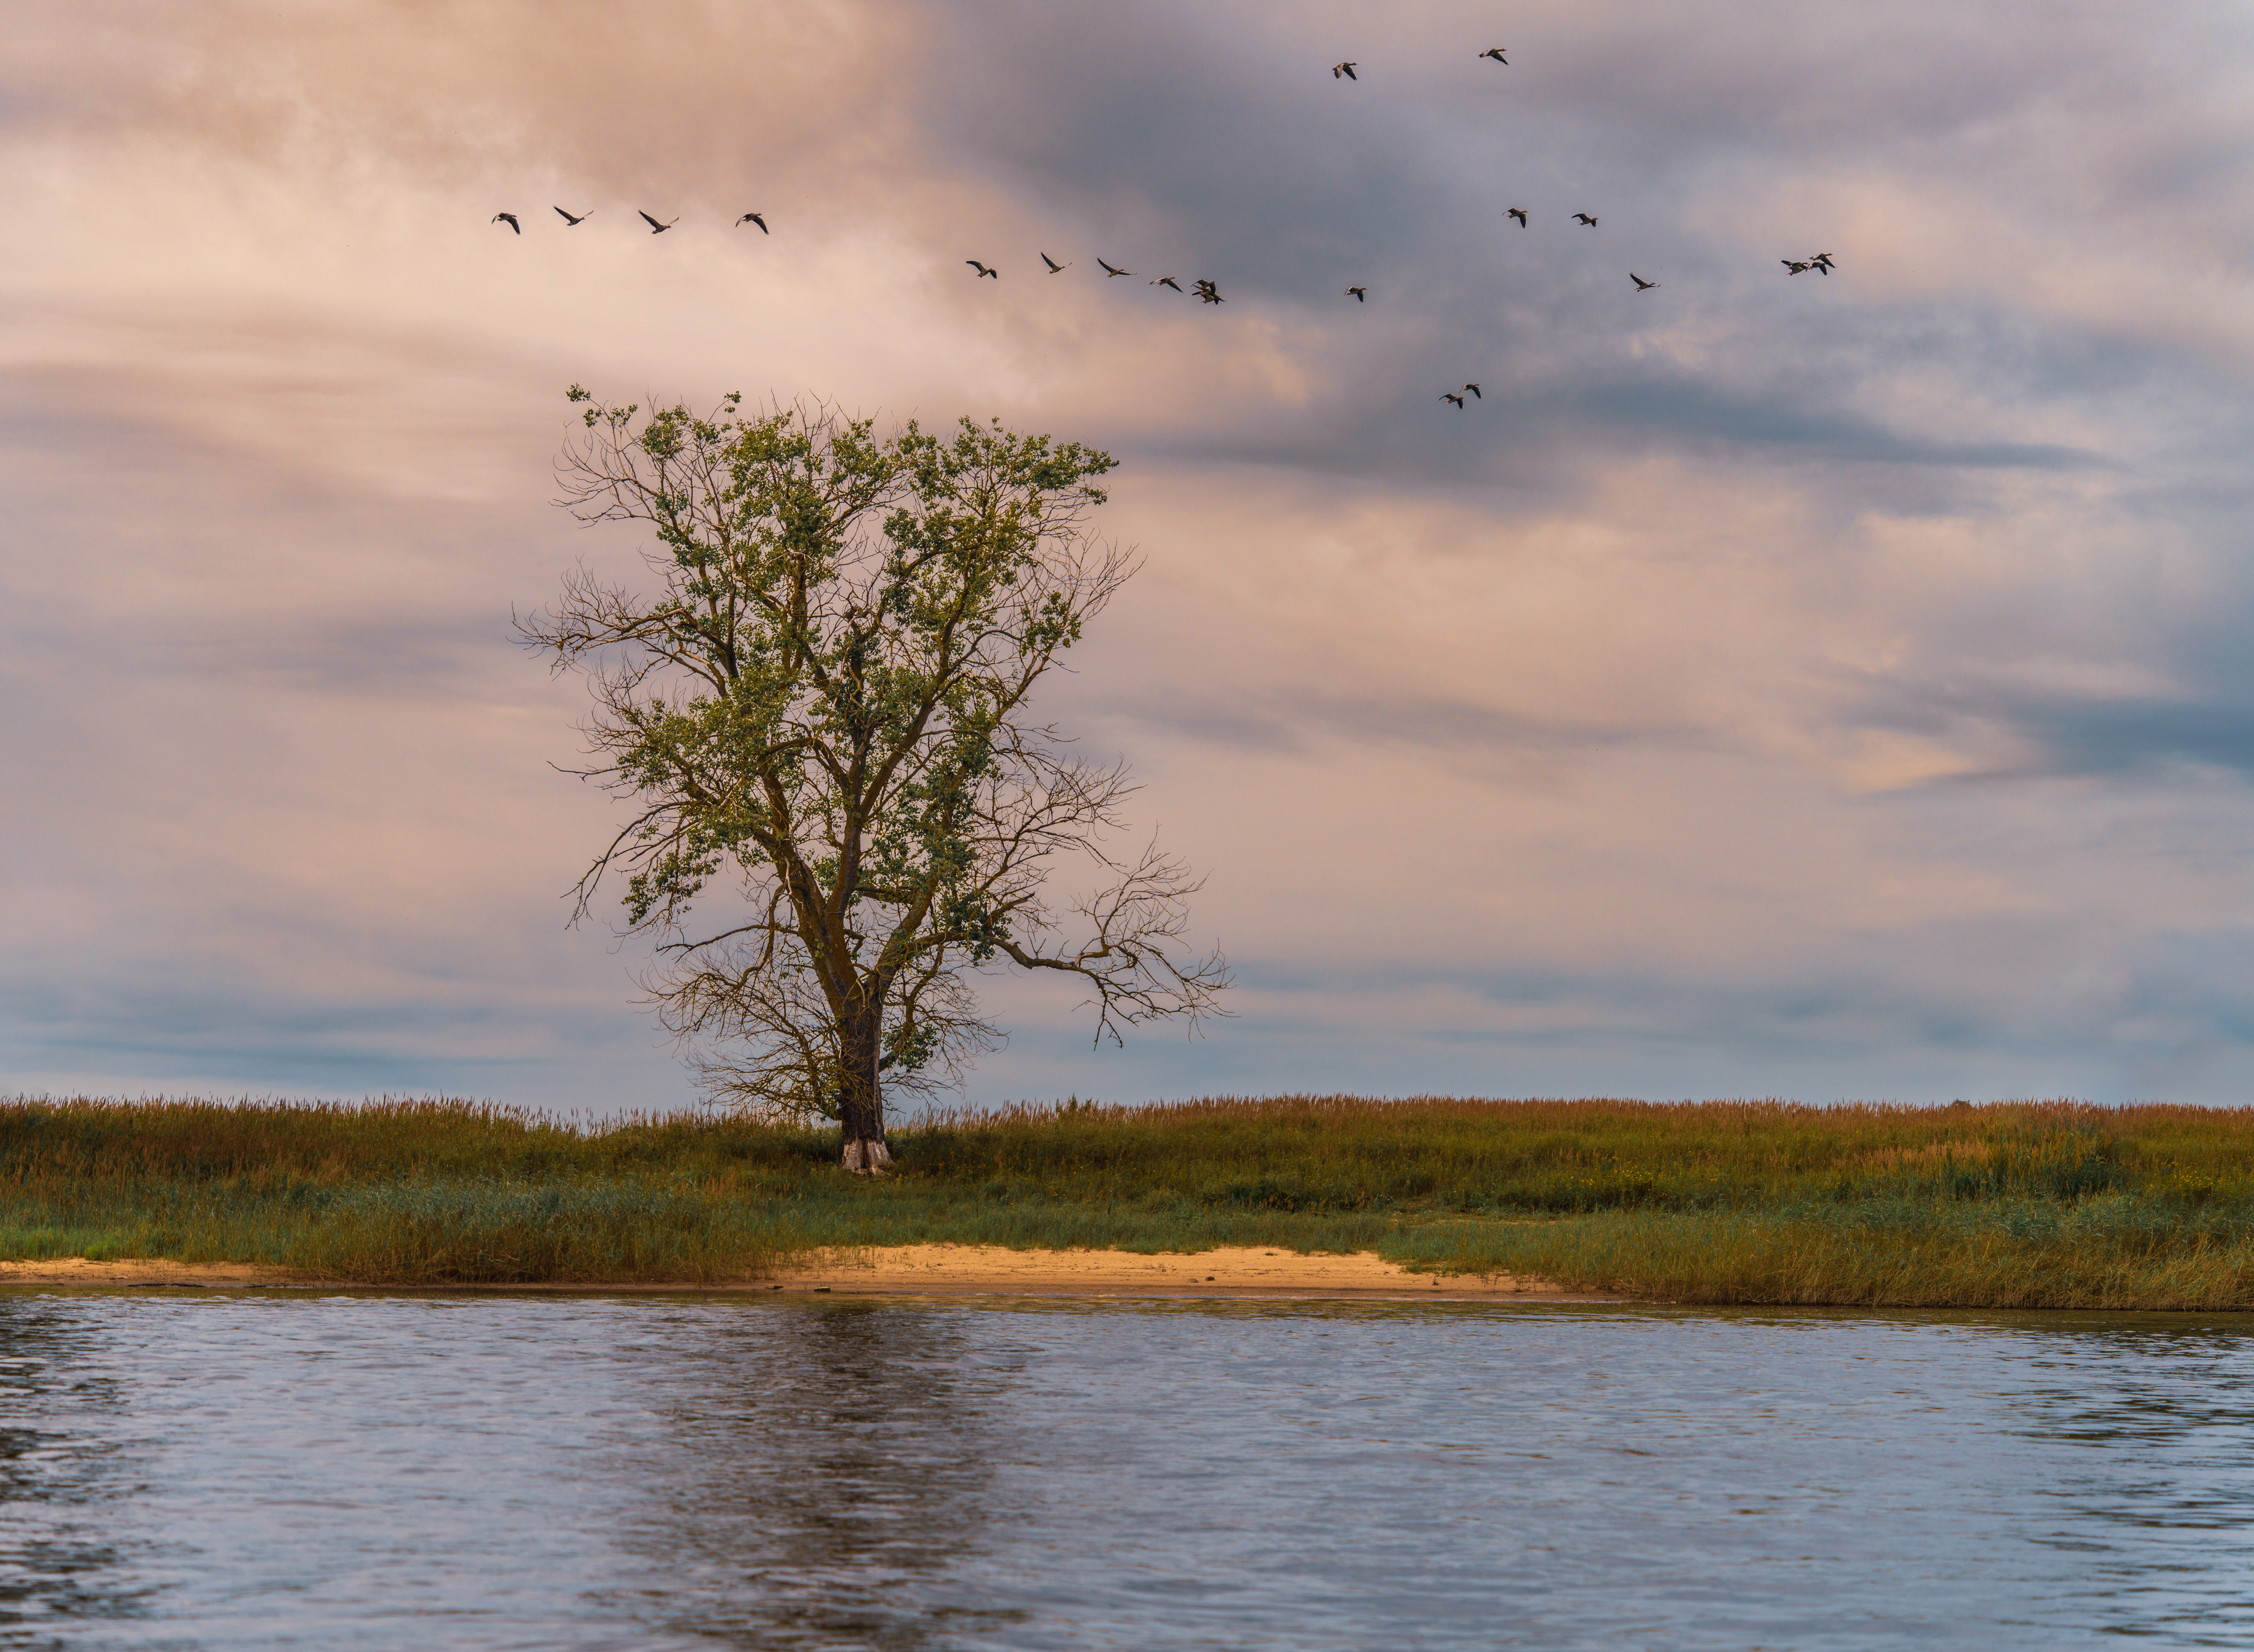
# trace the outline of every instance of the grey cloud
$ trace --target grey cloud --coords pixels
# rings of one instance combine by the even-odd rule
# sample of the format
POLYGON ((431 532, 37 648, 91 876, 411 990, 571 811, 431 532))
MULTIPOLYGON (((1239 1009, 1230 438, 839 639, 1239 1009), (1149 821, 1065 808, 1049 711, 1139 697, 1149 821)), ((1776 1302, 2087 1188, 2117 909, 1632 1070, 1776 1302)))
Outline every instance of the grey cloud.
POLYGON ((2244 489, 2205 484, 2147 492, 2085 516, 2082 575, 2048 589, 2015 586, 1938 617, 1922 629, 1914 654, 1855 690, 1844 717, 1851 725, 1902 732, 1956 747, 1976 760, 1956 784, 2065 776, 2132 779, 2187 766, 2254 780, 2254 672, 2244 640, 2254 621, 2254 573, 2245 564, 2244 489))
MULTIPOLYGON (((1872 304, 1853 273, 1788 284, 1771 248, 1687 215, 1684 197, 1717 178, 1750 192, 1829 156, 1893 155, 1953 185, 1968 142, 2126 116, 2197 88, 2200 70, 2168 50, 2219 19, 2213 7, 2175 8, 2132 46, 2100 7, 1932 7, 1819 20, 1781 5, 1693 19, 1634 8, 1582 8, 1523 21, 1525 66, 1471 88, 1478 66, 1437 54, 1446 21, 1477 32, 1485 14, 1441 9, 1380 32, 1345 10, 1215 16, 1181 6, 1088 15, 979 7, 950 12, 942 73, 925 84, 926 122, 970 169, 1010 181, 1031 210, 1138 268, 1145 248, 1198 263, 1245 304, 1274 306, 1322 329, 1323 404, 1253 428, 1146 438, 1156 454, 1219 440, 1233 457, 1385 476, 1507 480, 1527 450, 1554 452, 1606 439, 1706 453, 1834 456, 1863 466, 2068 468, 2119 456, 2023 434, 2016 413, 2036 401, 2104 396, 2138 379, 2184 387, 2202 375, 2166 342, 2097 338, 2067 326, 2033 334, 2012 315, 1990 314, 1968 333, 1961 305, 1872 304), (1894 427, 1859 409, 1870 391, 1909 370, 1945 371, 1995 407, 1984 428, 1942 438, 1894 427), (1684 317, 1716 334, 1695 372, 1622 357, 1623 339, 1684 317), (1344 32, 1365 36, 1374 67, 1391 51, 1403 70, 1349 89, 1333 84, 1302 44, 1344 32), (1438 424, 1435 393, 1467 375, 1501 387, 1478 427, 1438 424), (1530 235, 1501 219, 1504 204, 1533 204, 1544 222, 1530 235), (1632 265, 1663 279, 1661 296, 1632 297, 1624 276, 1632 265), (1598 209, 1604 226, 1586 236, 1564 223, 1577 205, 1598 209), (1347 280, 1371 285, 1374 306, 1340 311, 1347 280)), ((1992 164, 1999 214, 2024 192, 2025 153, 2007 150, 1992 164)), ((2108 202, 2086 197, 2078 208, 2103 219, 2108 202)))
POLYGON ((1251 1000, 1218 1051, 1139 1045, 1091 1068, 1054 1033, 1020 1038, 1012 1072, 981 1074, 979 1098, 1039 1091, 1040 1077, 1070 1072, 1087 1095, 1091 1079, 1116 1096, 1213 1094, 1232 1078, 1242 1089, 1313 1093, 1626 1096, 1657 1100, 1768 1096, 1811 1102, 2071 1096, 2104 1101, 2241 1097, 2254 1077, 2254 1019, 2229 987, 2254 959, 2254 931, 2159 935, 2135 942, 2120 960, 2115 937, 2061 926, 1958 922, 1894 937, 1858 937, 1839 956, 1800 957, 1766 971, 1719 965, 1698 976, 1653 969, 1483 970, 1383 952, 1364 958, 1347 950, 1321 964, 1246 953, 1234 960, 1251 1000), (1488 1005, 1488 1013, 1429 1010, 1468 989, 1488 1005))
POLYGON ((13 553, 4 570, 16 948, 5 963, 11 1071, 208 1072, 323 1086, 512 1084, 678 1093, 597 934, 563 938, 555 893, 607 816, 539 767, 571 756, 570 705, 507 640, 507 605, 541 601, 572 555, 618 556, 544 513, 555 361, 595 352, 703 398, 741 382, 729 305, 777 302, 700 221, 662 245, 682 269, 714 257, 716 314, 668 332, 633 278, 530 320, 463 303, 414 214, 565 190, 610 214, 771 210, 778 263, 881 234, 942 270, 1000 240, 1012 273, 958 312, 905 275, 793 360, 824 371, 891 312, 931 329, 874 368, 942 397, 1097 440, 1175 480, 1252 479, 1256 509, 1161 548, 1177 567, 1240 553, 1289 578, 1294 527, 1335 502, 1376 568, 1455 557, 1488 578, 1444 587, 1502 613, 1529 593, 1599 654, 1692 585, 1638 579, 1672 556, 1717 559, 1649 681, 1620 700, 1526 713, 1438 690, 1410 615, 1394 634, 1216 581, 1144 624, 1143 654, 1245 653, 1196 690, 1151 686, 1146 657, 1106 667, 1065 703, 1136 757, 1207 767, 1212 795, 1148 800, 1220 846, 1215 895, 1277 850, 1235 834, 1250 781, 1296 788, 1310 867, 1351 835, 1325 811, 1388 764, 1405 855, 1470 753, 1553 760, 1550 844, 1484 777, 1494 863, 1460 866, 1466 910, 1548 878, 1565 906, 1629 909, 1634 957, 1592 960, 1574 917, 1502 934, 1469 920, 1430 957, 1390 918, 1326 943, 1363 964, 1311 962, 1284 909, 1334 895, 1312 871, 1236 937, 1256 1012, 1204 1046, 1156 1041, 1090 1069, 1083 1032, 1043 1009, 982 1085, 1180 1093, 1214 1087, 1838 1094, 2174 1085, 2219 1096, 2250 1075, 2244 934, 2200 928, 2238 897, 2221 875, 2102 907, 2118 845, 2044 803, 2048 780, 2147 822, 2138 866, 2228 865, 2254 744, 2243 522, 2250 396, 2228 276, 2254 262, 2244 192, 2245 24, 2220 5, 2066 6, 1532 5, 1511 22, 1512 67, 1477 65, 1494 14, 1479 7, 705 6, 656 14, 571 4, 200 8, 184 24, 125 4, 35 5, 0 70, 0 130, 32 182, 60 156, 80 191, 162 158, 221 238, 248 213, 350 198, 410 291, 326 299, 281 239, 258 256, 307 285, 301 304, 238 297, 266 268, 202 267, 94 208, 54 230, 85 238, 17 304, 0 438, 13 553), (1836 826, 1839 876, 1915 883, 1938 864, 1966 918, 1878 935, 1742 848, 1772 819, 1836 826), (1981 780, 1848 798, 1816 758, 1872 732, 1908 733, 1984 760, 1981 780), (1690 889, 1654 839, 1577 859, 1599 811, 1682 807, 1734 885, 1690 889), (1231 303, 1208 312, 1144 284, 1163 271, 1219 278, 1231 303), (1830 279, 1782 275, 1806 220, 1843 262, 1830 279), (1694 896, 1747 933, 1668 941, 1694 896), (1050 285, 1018 277, 1038 246, 1081 265, 1050 285), (1541 515, 1569 550, 1523 555, 1516 528, 1541 515), (1342 36, 1369 72, 1353 88, 1326 75, 1342 36), (1488 396, 1460 416, 1433 398, 1470 377, 1488 396), (2091 686, 2042 687, 2058 659, 2090 665, 2091 686), (1141 274, 1083 289, 1099 252, 1141 274), (1804 690, 1771 729, 1743 709, 1804 690))
POLYGON ((2034 695, 2015 685, 1889 694, 1885 709, 1866 712, 1866 724, 1948 738, 1973 726, 2010 732, 2033 752, 2031 760, 2012 760, 1950 777, 1949 785, 2044 776, 2126 777, 2180 765, 2215 767, 2254 780, 2254 694, 2236 700, 2034 695))
POLYGON ((1598 387, 1569 401, 1592 425, 1666 436, 1677 446, 1782 457, 1800 453, 1855 463, 1974 468, 2078 469, 2106 462, 2101 455, 2063 444, 1991 441, 1947 441, 1897 430, 1817 404, 1811 395, 1795 397, 1797 405, 1731 393, 1699 378, 1674 376, 1598 387))
POLYGON ((2125 774, 2174 761, 2210 764, 2254 777, 2254 704, 2116 704, 2068 707, 2054 703, 2022 711, 2018 726, 2040 740, 2052 758, 2051 771, 2088 774, 2125 774))
POLYGON ((1576 720, 1531 717, 1470 701, 1403 692, 1390 683, 1373 682, 1361 693, 1340 688, 1311 689, 1305 684, 1264 691, 1249 705, 1159 691, 1146 693, 1130 708, 1112 708, 1107 717, 1128 726, 1231 748, 1289 754, 1308 753, 1312 740, 1326 736, 1360 744, 1446 753, 1452 760, 1489 762, 1515 756, 1590 753, 1642 744, 1694 746, 1706 743, 1708 733, 1686 723, 1576 720))
POLYGON ((2231 1048, 2242 1070, 2254 1062, 2254 1015, 2230 987, 2254 959, 2254 928, 2243 924, 2140 937, 2120 956, 2109 937, 2066 919, 2000 915, 1917 925, 1904 932, 1857 934, 1816 957, 1720 963, 1700 978, 1620 962, 1600 970, 1526 966, 1498 970, 1386 951, 1369 956, 1346 950, 1322 962, 1247 953, 1234 960, 1242 981, 1269 1006, 1262 1013, 1312 1028, 1342 1015, 1360 1032, 1427 991, 1462 991, 1502 1013, 1497 1020, 1433 1035, 1446 1041, 1509 1051, 1586 1044, 1592 1033, 1656 1054, 1735 1052, 1756 1072, 1765 1060, 1781 1068, 1853 1051, 1875 1071, 1890 1046, 1935 1057, 1984 1057, 2006 1040, 2025 1052, 2066 1053, 2088 1073, 2111 1067, 2117 1086, 2138 1070, 2189 1057, 2206 1043, 2231 1048), (2025 967, 2034 955, 2050 960, 2041 970, 2025 967))

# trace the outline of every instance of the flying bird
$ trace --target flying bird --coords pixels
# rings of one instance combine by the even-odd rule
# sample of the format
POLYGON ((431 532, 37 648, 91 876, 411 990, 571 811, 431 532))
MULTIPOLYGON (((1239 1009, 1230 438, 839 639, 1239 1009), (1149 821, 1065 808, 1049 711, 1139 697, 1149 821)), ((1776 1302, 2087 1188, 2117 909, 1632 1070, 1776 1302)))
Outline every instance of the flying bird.
POLYGON ((1174 278, 1170 276, 1155 279, 1150 284, 1164 285, 1180 293, 1183 290, 1174 278))
POLYGON ((1599 221, 1597 217, 1583 212, 1574 214, 1575 220, 1589 227, 1596 227, 1599 221))
POLYGON ((522 229, 516 214, 508 212, 496 213, 491 222, 505 222, 517 234, 521 235, 522 229))
POLYGON ((1452 393, 1442 393, 1438 399, 1453 403, 1459 410, 1464 410, 1466 403, 1462 395, 1452 393))
POLYGON ((1634 285, 1636 290, 1641 291, 1651 290, 1661 284, 1656 282, 1646 281, 1631 271, 1630 277, 1634 285))
POLYGON ((736 227, 740 227, 746 223, 753 223, 758 225, 764 234, 771 234, 762 214, 755 212, 747 212, 736 221, 736 227))
POLYGON ((1194 294, 1203 301, 1212 303, 1224 302, 1218 292, 1217 284, 1209 279, 1200 278, 1194 282, 1194 294))
POLYGON ((1353 286, 1344 290, 1346 295, 1354 297, 1358 302, 1366 302, 1366 289, 1360 286, 1353 286))
POLYGON ((1490 48, 1478 55, 1483 59, 1490 58, 1508 66, 1508 60, 1505 54, 1508 48, 1490 48))
POLYGON ((1796 275, 1804 272, 1812 266, 1810 262, 1786 259, 1780 261, 1791 275, 1796 275))
POLYGON ((1526 210, 1514 207, 1506 209, 1506 215, 1516 220, 1522 228, 1526 228, 1528 217, 1526 210))
POLYGON ((638 214, 651 226, 652 234, 662 234, 679 221, 678 217, 669 222, 662 222, 644 210, 638 214))
POLYGON ((1828 253, 1820 253, 1809 261, 1810 265, 1819 270, 1827 276, 1834 267, 1831 257, 1828 253))
POLYGON ((1351 80, 1358 80, 1355 71, 1358 60, 1354 61, 1344 61, 1334 66, 1333 72, 1334 79, 1343 77, 1351 80))
POLYGON ((990 277, 998 279, 998 270, 985 266, 975 258, 963 261, 976 272, 976 277, 990 277))
POLYGON ((1049 273, 1059 273, 1069 266, 1069 262, 1061 265, 1051 259, 1042 251, 1040 255, 1049 273))
POLYGON ((592 208, 588 214, 575 215, 569 213, 558 206, 553 209, 566 220, 567 227, 576 227, 592 215, 592 208))
POLYGON ((1475 398, 1483 399, 1483 396, 1480 386, 1476 383, 1468 382, 1462 387, 1463 391, 1467 391, 1475 398))
POLYGON ((1125 276, 1131 276, 1134 272, 1127 271, 1121 268, 1112 266, 1099 257, 1097 261, 1100 266, 1106 273, 1107 278, 1125 276))

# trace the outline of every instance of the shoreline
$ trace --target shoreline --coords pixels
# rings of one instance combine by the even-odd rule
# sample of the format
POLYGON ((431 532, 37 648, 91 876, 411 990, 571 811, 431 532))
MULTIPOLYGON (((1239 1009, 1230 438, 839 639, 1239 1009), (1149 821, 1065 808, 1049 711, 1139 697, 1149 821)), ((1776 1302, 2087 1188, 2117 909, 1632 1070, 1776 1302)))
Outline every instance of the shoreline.
POLYGON ((1368 1298, 1601 1301, 1622 1298, 1567 1291, 1551 1281, 1503 1274, 1418 1273, 1381 1259, 1375 1253, 1312 1254, 1253 1247, 1222 1247, 1198 1252, 1012 1250, 1003 1247, 927 1243, 820 1252, 758 1283, 766 1288, 863 1295, 1107 1295, 1350 1299, 1368 1298))
POLYGON ((825 1250, 763 1275, 722 1281, 392 1284, 326 1279, 290 1269, 245 1264, 192 1264, 164 1259, 0 1261, 0 1287, 465 1292, 558 1292, 948 1297, 1007 1296, 1270 1299, 1509 1300, 1532 1302, 1611 1302, 1627 1298, 1566 1290, 1548 1280, 1503 1274, 1416 1273, 1368 1253, 1320 1255, 1248 1247, 1225 1247, 1200 1252, 1139 1253, 1117 1250, 1048 1250, 942 1243, 825 1250))

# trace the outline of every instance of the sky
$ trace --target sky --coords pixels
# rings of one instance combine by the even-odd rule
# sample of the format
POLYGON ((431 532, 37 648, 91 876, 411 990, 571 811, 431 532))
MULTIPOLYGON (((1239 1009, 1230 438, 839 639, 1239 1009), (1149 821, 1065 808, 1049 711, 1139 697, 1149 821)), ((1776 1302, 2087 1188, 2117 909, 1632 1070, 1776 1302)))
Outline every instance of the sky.
POLYGON ((691 1103, 683 1063, 636 1002, 648 943, 570 917, 566 892, 621 817, 615 800, 572 779, 583 694, 511 640, 575 563, 631 578, 639 543, 553 508, 570 382, 615 402, 823 397, 884 422, 999 418, 1118 456, 1098 528, 1144 559, 1042 705, 1093 754, 1132 763, 1144 826, 1207 874, 1192 933, 1231 959, 1236 1014, 1194 1040, 1162 1026, 1103 1050, 1069 987, 993 976, 980 990, 1012 1040, 970 1079, 963 1102, 1289 1093, 2240 1102, 2254 1074, 2254 15, 2236 4, 952 4, 24 1, 0 72, 10 252, 0 262, 0 1091, 132 1096, 445 1094, 598 1114, 691 1103), (1214 279, 1219 307, 1150 283, 1214 279))

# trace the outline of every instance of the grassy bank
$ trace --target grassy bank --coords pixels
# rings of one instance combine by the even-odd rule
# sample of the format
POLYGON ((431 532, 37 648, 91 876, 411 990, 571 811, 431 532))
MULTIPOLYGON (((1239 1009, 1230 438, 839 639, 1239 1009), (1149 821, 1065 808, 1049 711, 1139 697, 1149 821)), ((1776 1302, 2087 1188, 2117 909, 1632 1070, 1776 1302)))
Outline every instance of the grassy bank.
POLYGON ((935 1119, 894 1134, 895 1174, 868 1183, 836 1170, 832 1136, 708 1118, 639 1120, 589 1130, 525 1113, 438 1101, 345 1107, 37 1101, 0 1106, 0 1256, 144 1256, 272 1264, 367 1283, 699 1281, 740 1276, 812 1247, 935 1241, 1158 1250, 1242 1244, 1305 1250, 1369 1250, 1415 1266, 1539 1274, 1578 1286, 1691 1302, 2217 1309, 2254 1306, 2254 1111, 2026 1102, 1950 1109, 1283 1098, 1115 1110, 1079 1106, 935 1119))

